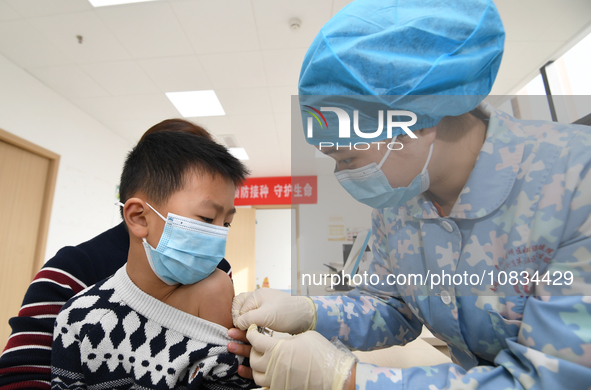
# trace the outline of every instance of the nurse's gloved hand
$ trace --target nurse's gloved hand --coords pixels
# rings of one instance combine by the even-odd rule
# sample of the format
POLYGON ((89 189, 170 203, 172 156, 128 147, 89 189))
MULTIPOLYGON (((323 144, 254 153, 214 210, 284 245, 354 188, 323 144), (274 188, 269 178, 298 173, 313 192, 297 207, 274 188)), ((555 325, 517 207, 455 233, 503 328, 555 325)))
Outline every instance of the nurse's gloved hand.
POLYGON ((242 293, 234 298, 232 306, 232 316, 234 324, 238 329, 247 330, 252 323, 262 327, 266 327, 275 331, 294 334, 303 332, 314 329, 316 325, 316 306, 310 297, 292 296, 285 292, 268 288, 262 288, 252 292, 242 293))
POLYGON ((246 336, 252 347, 250 358, 250 364, 253 371, 253 377, 257 385, 268 387, 274 390, 288 389, 295 390, 340 390, 347 389, 350 384, 352 370, 357 360, 355 356, 343 346, 339 348, 315 331, 310 331, 293 336, 275 332, 272 337, 259 333, 256 326, 252 325, 249 329, 246 336))

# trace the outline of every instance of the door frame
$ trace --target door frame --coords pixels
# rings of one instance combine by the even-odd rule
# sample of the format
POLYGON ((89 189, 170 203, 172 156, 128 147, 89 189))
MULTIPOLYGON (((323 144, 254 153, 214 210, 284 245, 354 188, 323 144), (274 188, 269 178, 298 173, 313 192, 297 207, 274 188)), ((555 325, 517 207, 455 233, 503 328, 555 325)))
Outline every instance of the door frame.
MULTIPOLYGON (((295 209, 296 217, 296 247, 297 255, 296 264, 297 274, 296 278, 297 282, 297 295, 301 295, 301 283, 300 260, 300 237, 299 204, 287 204, 283 205, 252 205, 251 207, 255 209, 295 209)), ((293 293, 293 286, 292 291, 293 293)))
POLYGON ((0 128, 0 140, 9 144, 45 158, 49 160, 48 170, 42 204, 41 215, 37 236, 31 279, 33 278, 44 263, 48 232, 57 178, 60 156, 53 152, 8 132, 0 128))

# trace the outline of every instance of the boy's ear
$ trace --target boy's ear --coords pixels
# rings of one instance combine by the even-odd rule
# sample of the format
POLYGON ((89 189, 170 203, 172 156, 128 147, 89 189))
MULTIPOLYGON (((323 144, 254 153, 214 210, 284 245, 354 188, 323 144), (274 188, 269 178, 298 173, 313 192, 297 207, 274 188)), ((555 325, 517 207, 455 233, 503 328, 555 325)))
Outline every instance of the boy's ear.
POLYGON ((147 237, 148 233, 148 226, 146 218, 146 212, 148 208, 145 202, 138 198, 129 198, 125 204, 123 214, 125 221, 130 232, 135 236, 141 239, 147 237))

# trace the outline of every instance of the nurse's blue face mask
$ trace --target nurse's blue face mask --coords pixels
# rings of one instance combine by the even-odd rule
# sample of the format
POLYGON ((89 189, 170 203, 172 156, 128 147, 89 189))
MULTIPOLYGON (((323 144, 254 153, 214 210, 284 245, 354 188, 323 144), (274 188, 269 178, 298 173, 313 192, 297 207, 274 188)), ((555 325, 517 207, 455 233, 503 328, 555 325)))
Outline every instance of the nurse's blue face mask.
POLYGON ((159 217, 165 221, 165 226, 157 247, 153 248, 143 237, 143 244, 148 261, 155 274, 164 282, 169 285, 181 284, 186 285, 193 284, 202 280, 212 274, 225 254, 227 236, 229 229, 226 227, 218 226, 169 213, 166 219, 150 205, 146 203, 159 217))
MULTIPOLYGON (((433 144, 431 144, 428 156, 425 164, 422 170, 412 181, 408 187, 401 187, 393 188, 381 168, 391 152, 390 147, 379 164, 373 163, 357 169, 340 171, 335 173, 337 180, 354 199, 373 208, 378 209, 389 207, 398 207, 414 197, 424 192, 429 188, 430 182, 427 167, 430 161, 433 149, 433 144)), ((397 141, 395 136, 392 142, 397 141)))

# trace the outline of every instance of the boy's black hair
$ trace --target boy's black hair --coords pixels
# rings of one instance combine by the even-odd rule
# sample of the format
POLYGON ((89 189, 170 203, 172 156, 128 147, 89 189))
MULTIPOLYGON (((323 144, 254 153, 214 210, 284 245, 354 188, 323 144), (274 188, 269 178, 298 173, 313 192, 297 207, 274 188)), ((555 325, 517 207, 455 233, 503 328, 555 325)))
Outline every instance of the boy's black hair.
POLYGON ((193 134, 174 131, 160 131, 146 135, 129 153, 126 159, 120 181, 120 199, 122 203, 139 193, 143 194, 156 204, 162 204, 174 193, 182 189, 185 184, 186 174, 192 171, 203 174, 208 174, 213 177, 220 176, 230 180, 237 186, 241 184, 249 173, 246 167, 223 146, 210 139, 193 134))

